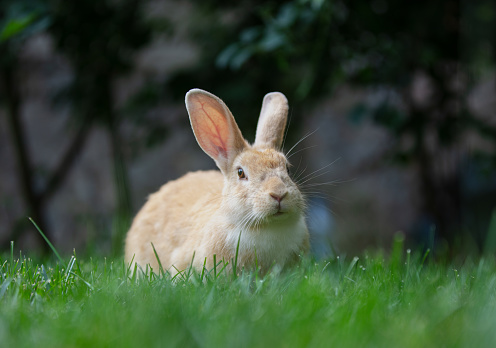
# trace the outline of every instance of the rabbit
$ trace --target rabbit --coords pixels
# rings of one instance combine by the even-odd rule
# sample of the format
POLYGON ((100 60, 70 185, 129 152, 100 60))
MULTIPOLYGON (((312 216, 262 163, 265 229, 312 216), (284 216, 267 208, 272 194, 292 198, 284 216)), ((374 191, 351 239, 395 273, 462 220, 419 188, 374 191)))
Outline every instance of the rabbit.
POLYGON ((162 267, 173 274, 192 266, 200 272, 204 266, 209 270, 213 268, 215 254, 217 262, 223 260, 232 264, 237 252, 237 265, 241 268, 254 268, 256 263, 262 272, 266 272, 275 265, 282 267, 293 264, 309 249, 309 234, 305 220, 305 202, 302 194, 288 174, 288 162, 284 154, 280 151, 287 119, 288 103, 285 96, 278 92, 268 93, 264 98, 256 132, 255 142, 252 146, 244 139, 230 111, 221 99, 210 93, 200 89, 192 89, 186 94, 185 101, 193 132, 200 147, 213 159, 220 170, 190 172, 179 179, 168 182, 150 197, 134 219, 125 241, 125 261, 145 267, 148 263, 153 270, 159 269, 158 257, 162 267))

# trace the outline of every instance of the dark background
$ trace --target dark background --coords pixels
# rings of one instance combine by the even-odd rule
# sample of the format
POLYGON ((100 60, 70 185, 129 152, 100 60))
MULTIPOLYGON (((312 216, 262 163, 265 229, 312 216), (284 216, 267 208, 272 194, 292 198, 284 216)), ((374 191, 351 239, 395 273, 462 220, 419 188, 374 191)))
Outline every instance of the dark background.
POLYGON ((124 236, 135 213, 149 195, 167 181, 192 170, 212 168, 214 163, 199 149, 190 129, 183 97, 190 88, 203 88, 221 97, 230 108, 246 138, 252 142, 262 98, 267 91, 282 91, 290 101, 290 123, 285 150, 310 133, 292 152, 293 174, 313 177, 307 190, 314 252, 319 256, 357 253, 369 248, 388 248, 394 236, 401 232, 410 248, 431 248, 438 254, 452 257, 496 251, 496 4, 492 1, 447 0, 410 2, 389 0, 357 1, 255 1, 29 0, 2 0, 0 8, 0 248, 7 251, 14 240, 16 248, 44 254, 48 249, 27 217, 32 217, 52 242, 63 252, 121 254, 124 236))

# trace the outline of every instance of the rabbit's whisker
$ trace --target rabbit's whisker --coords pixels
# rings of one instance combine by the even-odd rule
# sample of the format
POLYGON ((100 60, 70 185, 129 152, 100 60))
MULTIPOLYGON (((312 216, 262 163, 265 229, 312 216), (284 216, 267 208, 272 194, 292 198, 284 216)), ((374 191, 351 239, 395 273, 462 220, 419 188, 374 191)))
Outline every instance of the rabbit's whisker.
POLYGON ((333 210, 327 205, 323 205, 320 207, 322 207, 327 211, 334 216, 337 216, 337 213, 333 210))
POLYGON ((251 227, 253 223, 254 214, 253 212, 249 212, 251 213, 247 215, 242 218, 236 225, 236 230, 246 231, 251 227))
MULTIPOLYGON (((320 177, 328 174, 332 172, 330 171, 326 171, 316 175, 310 176, 310 175, 306 177, 301 179, 303 181, 299 182, 298 181, 298 185, 301 187, 304 187, 310 184, 305 184, 308 183, 310 181, 320 177)), ((316 172, 315 172, 311 174, 316 174, 316 172)))
POLYGON ((317 194, 323 195, 322 196, 318 198, 322 198, 327 200, 330 202, 334 203, 337 201, 347 203, 348 201, 348 200, 332 195, 326 193, 320 192, 315 192, 311 191, 313 192, 304 192, 302 193, 306 196, 304 197, 312 197, 312 195, 317 194))
MULTIPOLYGON (((300 157, 300 160, 297 167, 294 172, 297 173, 298 173, 298 171, 300 167, 302 161, 302 157, 300 157)), ((293 179, 294 181, 294 178, 293 179)))
POLYGON ((299 186, 302 188, 312 187, 321 186, 336 186, 340 184, 344 183, 347 181, 343 181, 333 180, 333 181, 318 183, 314 183, 306 184, 299 186))
POLYGON ((337 159, 323 167, 314 171, 313 172, 306 175, 300 179, 301 181, 300 181, 296 184, 301 185, 309 180, 315 179, 315 178, 328 173, 328 172, 322 174, 322 173, 318 175, 312 177, 312 175, 316 174, 329 167, 339 160, 341 158, 337 158, 337 159), (304 182, 301 182, 302 180, 304 182))
POLYGON ((334 201, 327 196, 326 195, 319 192, 312 192, 310 193, 305 193, 306 197, 319 198, 323 199, 330 202, 332 202, 334 201))
POLYGON ((256 230, 260 230, 261 227, 263 223, 266 219, 266 217, 262 214, 255 214, 254 221, 254 225, 256 230))
POLYGON ((293 149, 304 140, 318 131, 319 128, 318 128, 313 131, 309 133, 308 133, 302 138, 294 145, 290 149, 286 154, 286 157, 288 157, 293 149))
POLYGON ((288 160, 293 156, 298 153, 302 151, 317 147, 317 145, 311 145, 313 146, 309 146, 298 150, 293 153, 287 157, 288 160))
POLYGON ((307 169, 307 167, 305 167, 301 172, 294 176, 296 177, 292 179, 295 181, 296 184, 297 182, 301 176, 307 169))

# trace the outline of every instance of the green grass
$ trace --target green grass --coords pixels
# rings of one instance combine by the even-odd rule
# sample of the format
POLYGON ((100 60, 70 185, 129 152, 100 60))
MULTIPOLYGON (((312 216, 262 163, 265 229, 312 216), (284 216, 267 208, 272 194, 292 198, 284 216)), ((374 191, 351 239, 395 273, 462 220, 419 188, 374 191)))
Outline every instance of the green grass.
POLYGON ((0 347, 142 347, 146 346, 297 347, 307 346, 338 347, 492 347, 496 345, 496 264, 492 258, 467 261, 460 267, 430 261, 422 256, 404 252, 398 246, 388 259, 378 255, 344 261, 338 258, 324 262, 303 261, 299 267, 283 272, 274 271, 262 279, 254 272, 241 272, 237 278, 223 271, 216 275, 207 272, 182 274, 172 279, 167 273, 156 275, 148 271, 136 277, 121 260, 87 259, 70 258, 39 264, 24 256, 9 255, 1 259, 0 298, 0 347))

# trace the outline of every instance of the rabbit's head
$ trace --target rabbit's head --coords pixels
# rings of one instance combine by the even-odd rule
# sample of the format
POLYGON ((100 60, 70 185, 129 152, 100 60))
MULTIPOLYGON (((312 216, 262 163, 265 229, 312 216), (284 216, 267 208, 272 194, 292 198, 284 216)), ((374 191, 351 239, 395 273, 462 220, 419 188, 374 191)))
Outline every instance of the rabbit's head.
POLYGON ((279 224, 292 223, 303 216, 304 200, 300 191, 288 174, 288 162, 284 154, 280 151, 287 119, 288 105, 286 97, 281 93, 276 92, 267 94, 264 98, 254 144, 250 145, 243 137, 230 111, 221 99, 203 90, 193 89, 186 94, 186 104, 194 134, 201 148, 214 160, 224 176, 224 186, 222 207, 231 223, 244 228, 257 228, 267 224, 279 224))

